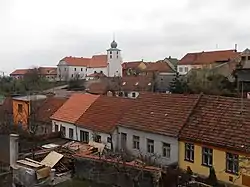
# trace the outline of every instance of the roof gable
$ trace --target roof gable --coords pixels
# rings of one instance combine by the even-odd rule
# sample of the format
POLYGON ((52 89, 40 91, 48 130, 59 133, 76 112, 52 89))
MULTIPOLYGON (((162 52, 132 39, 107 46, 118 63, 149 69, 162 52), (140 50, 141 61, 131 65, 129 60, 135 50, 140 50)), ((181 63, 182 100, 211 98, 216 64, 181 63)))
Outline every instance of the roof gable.
POLYGON ((76 93, 78 94, 73 94, 52 116, 51 119, 55 120, 62 121, 74 124, 79 118, 91 105, 99 96, 95 95, 87 94, 80 94, 76 93))

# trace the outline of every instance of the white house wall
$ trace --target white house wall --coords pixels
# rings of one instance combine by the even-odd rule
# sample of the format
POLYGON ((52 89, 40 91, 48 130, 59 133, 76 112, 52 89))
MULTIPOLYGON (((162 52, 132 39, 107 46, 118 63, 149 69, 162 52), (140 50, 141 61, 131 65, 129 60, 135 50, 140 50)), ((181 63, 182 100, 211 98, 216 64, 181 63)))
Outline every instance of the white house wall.
MULTIPOLYGON (((58 126, 60 130, 60 126, 66 127, 65 128, 65 138, 69 139, 69 128, 70 128, 74 129, 74 133, 73 140, 80 141, 80 131, 90 132, 89 133, 89 141, 93 141, 93 135, 96 134, 100 135, 101 137, 101 142, 105 144, 109 148, 111 148, 111 143, 108 143, 107 140, 110 135, 106 133, 97 132, 93 132, 92 130, 87 129, 77 126, 76 126, 73 124, 59 121, 53 120, 52 121, 52 132, 55 132, 55 124, 58 125, 58 126)), ((112 135, 113 145, 115 148, 117 145, 117 131, 115 130, 112 135)))
POLYGON ((178 162, 178 140, 179 139, 170 137, 157 134, 150 133, 142 131, 135 130, 118 126, 119 140, 119 148, 121 148, 121 133, 125 133, 127 134, 127 138, 126 147, 129 152, 136 156, 139 156, 140 154, 147 155, 151 155, 153 154, 147 153, 147 139, 155 140, 154 141, 154 153, 157 157, 156 162, 164 166, 165 165, 173 164, 178 162), (170 158, 166 158, 162 156, 162 146, 163 142, 166 143, 170 144, 171 149, 170 154, 170 158), (133 136, 139 136, 140 138, 140 150, 134 149, 133 148, 133 136))
POLYGON ((101 68, 87 68, 87 75, 91 75, 91 74, 95 73, 95 71, 98 73, 103 72, 106 76, 108 72, 107 71, 107 67, 103 67, 101 68))
POLYGON ((178 65, 177 68, 177 72, 181 75, 185 75, 193 68, 192 65, 178 65))

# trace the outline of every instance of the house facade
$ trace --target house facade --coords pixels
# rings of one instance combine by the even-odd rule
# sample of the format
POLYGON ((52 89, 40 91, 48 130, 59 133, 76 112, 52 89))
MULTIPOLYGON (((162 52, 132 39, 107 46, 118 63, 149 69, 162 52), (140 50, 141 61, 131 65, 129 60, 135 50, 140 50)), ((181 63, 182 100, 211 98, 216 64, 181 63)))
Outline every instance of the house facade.
POLYGON ((135 101, 133 105, 123 116, 119 122, 118 126, 119 142, 119 149, 123 149, 137 157, 145 158, 154 163, 163 166, 167 166, 178 163, 178 134, 189 115, 190 111, 195 106, 198 96, 194 95, 185 96, 170 94, 148 93, 141 93, 135 101))
POLYGON ((220 51, 212 51, 193 53, 187 53, 179 62, 177 68, 178 73, 181 75, 185 75, 192 69, 197 69, 204 68, 211 69, 226 63, 231 63, 233 62, 239 57, 240 53, 235 50, 222 50, 220 51))
POLYGON ((56 81, 57 75, 57 68, 51 67, 38 67, 40 68, 35 69, 37 68, 31 69, 18 69, 11 73, 10 76, 11 77, 15 79, 22 79, 26 76, 24 75, 28 75, 30 73, 34 73, 32 72, 34 69, 34 72, 39 74, 40 77, 52 82, 55 81, 56 81))
POLYGON ((189 167, 193 173, 197 174, 203 177, 208 177, 210 168, 213 167, 215 171, 218 180, 231 185, 242 186, 250 186, 249 163, 249 149, 250 141, 248 136, 250 123, 250 101, 244 99, 243 101, 239 98, 230 98, 219 96, 207 96, 205 95, 200 97, 199 102, 193 111, 192 114, 186 124, 181 131, 179 138, 179 167, 185 171, 189 167), (240 106, 242 101, 244 107, 240 106))
POLYGON ((110 77, 118 76, 122 76, 122 63, 121 50, 117 48, 117 44, 114 40, 111 44, 111 48, 107 50, 107 54, 105 55, 94 55, 90 58, 76 57, 66 57, 61 60, 60 61, 57 66, 57 71, 58 77, 56 78, 60 81, 67 81, 73 79, 84 79, 90 75, 96 73, 102 73, 107 76, 110 77))
POLYGON ((29 121, 31 119, 31 115, 33 115, 35 110, 47 97, 44 95, 32 95, 30 96, 20 96, 12 98, 13 118, 14 125, 18 126, 24 129, 28 129, 29 121))

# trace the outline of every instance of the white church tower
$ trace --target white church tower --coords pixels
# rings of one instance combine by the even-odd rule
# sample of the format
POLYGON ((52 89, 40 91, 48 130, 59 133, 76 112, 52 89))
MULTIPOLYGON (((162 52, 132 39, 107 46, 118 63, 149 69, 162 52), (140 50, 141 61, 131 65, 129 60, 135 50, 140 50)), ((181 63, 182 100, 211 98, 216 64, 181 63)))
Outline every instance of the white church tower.
POLYGON ((114 39, 111 44, 111 48, 107 50, 108 66, 108 77, 121 76, 122 76, 122 65, 121 50, 117 48, 117 44, 114 39))

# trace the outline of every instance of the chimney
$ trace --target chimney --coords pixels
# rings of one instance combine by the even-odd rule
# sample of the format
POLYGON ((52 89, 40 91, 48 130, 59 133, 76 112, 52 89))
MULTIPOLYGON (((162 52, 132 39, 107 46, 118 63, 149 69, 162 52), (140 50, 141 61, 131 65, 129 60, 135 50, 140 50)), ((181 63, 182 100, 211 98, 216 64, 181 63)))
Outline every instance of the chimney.
POLYGON ((237 52, 237 44, 235 44, 235 52, 237 52))
POLYGON ((10 149, 9 148, 10 152, 10 165, 11 167, 15 166, 17 159, 18 161, 19 150, 18 143, 19 135, 17 134, 11 134, 9 135, 10 145, 9 143, 10 149))
POLYGON ((171 56, 169 56, 169 59, 171 59, 171 56))

